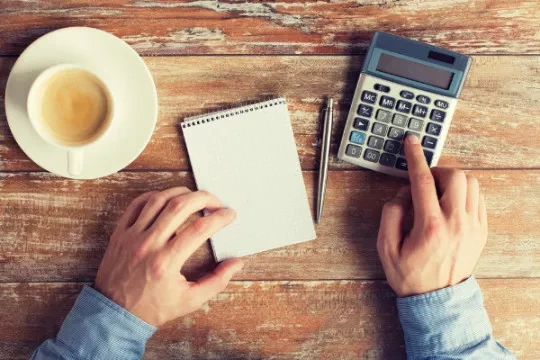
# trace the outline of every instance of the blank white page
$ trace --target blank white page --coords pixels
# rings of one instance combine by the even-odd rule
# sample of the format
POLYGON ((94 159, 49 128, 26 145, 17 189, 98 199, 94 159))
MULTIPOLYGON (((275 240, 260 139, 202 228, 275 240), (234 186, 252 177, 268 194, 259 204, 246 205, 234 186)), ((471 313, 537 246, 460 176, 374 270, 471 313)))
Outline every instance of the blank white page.
POLYGON ((214 194, 222 201, 224 206, 236 210, 237 217, 234 223, 216 233, 210 240, 217 262, 232 257, 238 257, 314 239, 316 235, 308 202, 286 102, 282 97, 260 103, 186 119, 182 124, 183 131, 190 159, 198 189, 208 191, 214 194))

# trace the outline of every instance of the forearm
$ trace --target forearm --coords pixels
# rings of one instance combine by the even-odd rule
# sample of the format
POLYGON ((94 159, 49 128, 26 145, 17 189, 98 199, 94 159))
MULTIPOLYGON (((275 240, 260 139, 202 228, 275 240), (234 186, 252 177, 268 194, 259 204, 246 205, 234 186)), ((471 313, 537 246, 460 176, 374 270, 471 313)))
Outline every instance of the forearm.
POLYGON ((47 340, 36 349, 31 358, 32 360, 59 359, 79 360, 116 359, 137 359, 142 357, 146 342, 153 334, 156 328, 146 323, 130 313, 92 288, 85 286, 72 309, 65 320, 56 338, 47 340))
POLYGON ((511 353, 493 339, 491 325, 486 311, 484 307, 482 293, 476 280, 472 275, 469 279, 457 285, 421 295, 397 299, 397 304, 400 318, 403 328, 408 359, 466 359, 515 359, 511 353))

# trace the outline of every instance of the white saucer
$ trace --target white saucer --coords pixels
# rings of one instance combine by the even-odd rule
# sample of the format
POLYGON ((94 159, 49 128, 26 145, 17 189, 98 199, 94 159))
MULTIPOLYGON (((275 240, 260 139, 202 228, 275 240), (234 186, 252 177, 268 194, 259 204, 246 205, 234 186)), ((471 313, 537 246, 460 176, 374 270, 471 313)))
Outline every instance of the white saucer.
POLYGON ((43 168, 59 176, 75 178, 68 173, 66 151, 45 142, 34 130, 28 118, 26 106, 28 92, 33 80, 44 70, 56 64, 71 64, 80 65, 93 71, 106 81, 115 99, 115 115, 111 130, 102 138, 85 149, 83 170, 76 178, 87 179, 102 177, 117 172, 135 160, 144 149, 151 138, 158 117, 158 105, 157 92, 150 71, 139 55, 126 43, 113 35, 97 29, 82 27, 72 27, 54 31, 39 38, 24 51, 14 65, 7 82, 5 98, 5 106, 8 123, 16 141, 29 158, 43 168))

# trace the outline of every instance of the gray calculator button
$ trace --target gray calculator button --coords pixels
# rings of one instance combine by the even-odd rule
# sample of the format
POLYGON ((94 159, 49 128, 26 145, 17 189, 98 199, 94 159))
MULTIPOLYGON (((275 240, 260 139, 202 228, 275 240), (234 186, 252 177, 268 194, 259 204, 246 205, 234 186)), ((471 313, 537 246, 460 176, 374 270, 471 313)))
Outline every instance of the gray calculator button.
POLYGON ((395 140, 400 140, 403 138, 404 134, 404 130, 403 130, 399 128, 391 127, 389 133, 388 132, 388 137, 395 140))
POLYGON ((365 91, 362 92, 362 95, 361 100, 368 103, 373 104, 375 103, 377 98, 377 94, 373 92, 365 90, 365 91))
POLYGON ((379 162, 380 164, 385 166, 394 167, 396 161, 396 157, 393 155, 387 153, 383 153, 380 158, 379 162))
POLYGON ((376 117, 377 120, 387 123, 390 122, 391 114, 389 111, 379 109, 377 112, 376 117))
POLYGON ((371 132, 376 135, 385 136, 386 136, 387 131, 388 127, 386 125, 379 123, 374 122, 371 132))
POLYGON ((390 109, 394 109, 393 108, 395 104, 395 99, 391 97, 387 96, 382 96, 380 101, 379 104, 382 108, 383 107, 390 109))
POLYGON ((437 143, 437 139, 429 136, 424 136, 422 143, 423 146, 430 149, 435 149, 437 143))
POLYGON ((364 159, 371 162, 377 162, 379 158, 380 154, 379 152, 371 149, 366 149, 366 150, 364 153, 364 159))
POLYGON ((429 123, 425 132, 431 135, 439 136, 442 128, 440 125, 433 123, 429 123))
POLYGON ((370 118, 372 114, 373 110, 373 107, 367 105, 361 104, 358 108, 358 114, 365 117, 370 118))
POLYGON ((411 130, 420 131, 422 130, 423 125, 423 121, 418 119, 412 118, 411 118, 408 126, 411 130))
POLYGON ((427 107, 419 105, 414 105, 412 115, 424 118, 427 114, 428 109, 427 108, 427 107))
POLYGON ((432 120, 434 120, 439 122, 443 122, 445 118, 445 112, 438 110, 434 109, 431 111, 430 118, 432 120))
POLYGON ((361 153, 362 151, 362 147, 349 144, 346 149, 346 155, 356 158, 360 158, 361 153))
POLYGON ((411 110, 412 104, 409 102, 401 100, 400 99, 397 103, 396 110, 403 113, 409 113, 411 110))
POLYGON ((420 103, 425 104, 429 104, 431 101, 432 100, 428 97, 424 95, 418 95, 416 98, 416 100, 420 103))
POLYGON ((354 128, 360 130, 367 130, 369 126, 369 120, 361 118, 355 118, 353 125, 354 128))
POLYGON ((448 102, 441 100, 436 100, 434 103, 435 106, 442 109, 447 109, 449 105, 448 102))
POLYGON ((376 136, 370 136, 368 140, 368 146, 372 148, 378 149, 382 149, 384 141, 384 139, 376 136))
POLYGON ((394 154, 398 153, 400 146, 399 142, 391 140, 387 140, 385 143, 384 148, 385 151, 390 153, 394 154))
POLYGON ((392 123, 397 126, 404 127, 405 127, 407 123, 407 119, 409 119, 404 115, 395 113, 394 115, 392 123))
POLYGON ((416 136, 419 140, 420 138, 420 134, 415 132, 407 131, 405 137, 412 135, 416 136))

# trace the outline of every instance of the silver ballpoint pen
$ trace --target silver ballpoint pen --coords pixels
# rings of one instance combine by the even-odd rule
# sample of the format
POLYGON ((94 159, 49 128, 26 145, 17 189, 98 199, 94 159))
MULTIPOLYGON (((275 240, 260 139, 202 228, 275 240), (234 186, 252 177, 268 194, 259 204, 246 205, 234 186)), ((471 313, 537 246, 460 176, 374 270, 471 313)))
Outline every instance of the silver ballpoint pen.
POLYGON ((333 123, 333 99, 329 98, 328 101, 324 116, 322 144, 320 165, 319 170, 318 191, 317 204, 316 223, 318 224, 322 216, 323 209, 326 189, 330 148, 331 142, 331 135, 333 123))

